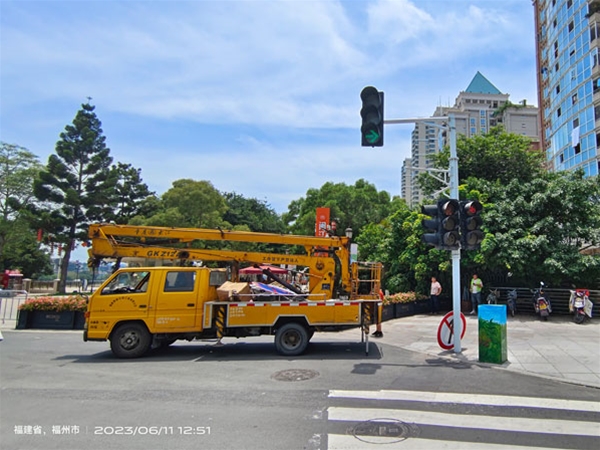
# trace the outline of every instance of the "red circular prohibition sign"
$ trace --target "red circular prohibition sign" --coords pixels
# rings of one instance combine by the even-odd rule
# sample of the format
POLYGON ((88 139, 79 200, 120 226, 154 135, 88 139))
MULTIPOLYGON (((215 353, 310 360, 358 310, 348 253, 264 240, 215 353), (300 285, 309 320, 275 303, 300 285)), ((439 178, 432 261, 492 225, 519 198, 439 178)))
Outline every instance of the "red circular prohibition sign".
MULTIPOLYGON (((446 350, 450 350, 454 348, 454 334, 453 311, 449 311, 442 319, 438 328, 437 335, 438 343, 442 349, 446 350)), ((464 314, 460 313, 460 316, 462 324, 462 330, 460 338, 462 339, 464 337, 466 330, 466 319, 464 314)))

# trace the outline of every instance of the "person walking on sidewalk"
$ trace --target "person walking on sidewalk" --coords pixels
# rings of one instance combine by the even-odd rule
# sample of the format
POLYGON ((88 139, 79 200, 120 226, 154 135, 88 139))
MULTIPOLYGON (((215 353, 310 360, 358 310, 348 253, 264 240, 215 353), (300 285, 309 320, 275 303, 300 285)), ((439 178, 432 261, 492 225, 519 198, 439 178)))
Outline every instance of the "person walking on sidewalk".
POLYGON ((483 283, 476 273, 474 273, 470 282, 470 289, 472 304, 472 311, 469 313, 472 315, 477 314, 478 310, 478 307, 481 302, 481 293, 483 289, 483 283))
POLYGON ((430 298, 431 304, 431 314, 437 314, 439 311, 439 300, 438 296, 441 294, 442 290, 441 284, 437 281, 436 277, 432 277, 431 280, 430 298))

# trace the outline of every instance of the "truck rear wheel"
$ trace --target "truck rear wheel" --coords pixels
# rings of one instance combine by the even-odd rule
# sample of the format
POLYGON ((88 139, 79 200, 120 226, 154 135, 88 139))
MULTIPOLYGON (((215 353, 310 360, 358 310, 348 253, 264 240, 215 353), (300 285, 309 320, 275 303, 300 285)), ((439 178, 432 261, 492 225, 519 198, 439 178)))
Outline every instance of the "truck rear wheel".
POLYGON ((278 353, 285 356, 294 356, 302 354, 307 348, 309 340, 306 328, 298 323, 291 322, 286 324, 285 324, 278 329, 275 335, 275 345, 278 353))
POLYGON ((138 323, 125 323, 118 326, 112 334, 110 339, 111 349, 114 355, 120 358, 135 358, 140 357, 146 353, 149 349, 151 344, 151 336, 147 329, 142 325, 138 323))

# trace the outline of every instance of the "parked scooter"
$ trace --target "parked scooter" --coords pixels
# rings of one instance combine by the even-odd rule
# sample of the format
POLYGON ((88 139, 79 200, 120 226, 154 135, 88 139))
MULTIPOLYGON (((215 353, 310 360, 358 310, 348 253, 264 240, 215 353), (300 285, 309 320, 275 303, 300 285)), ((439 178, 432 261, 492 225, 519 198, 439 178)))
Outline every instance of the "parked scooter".
POLYGON ((533 304, 535 312, 540 315, 541 320, 546 321, 548 320, 548 318, 552 311, 549 297, 545 294, 544 288, 545 284, 542 282, 540 282, 540 287, 533 291, 533 304))
POLYGON ((514 317, 517 311, 517 289, 513 289, 507 292, 507 306, 509 314, 513 317, 514 317))
POLYGON ((496 290, 490 290, 490 292, 488 295, 486 300, 488 304, 497 304, 500 294, 498 289, 494 289, 496 290))
POLYGON ((577 289, 575 290, 571 290, 571 295, 569 303, 569 311, 573 313, 574 315, 573 319, 575 323, 580 324, 584 322, 586 315, 592 318, 592 310, 593 304, 589 298, 589 290, 585 289, 577 289))

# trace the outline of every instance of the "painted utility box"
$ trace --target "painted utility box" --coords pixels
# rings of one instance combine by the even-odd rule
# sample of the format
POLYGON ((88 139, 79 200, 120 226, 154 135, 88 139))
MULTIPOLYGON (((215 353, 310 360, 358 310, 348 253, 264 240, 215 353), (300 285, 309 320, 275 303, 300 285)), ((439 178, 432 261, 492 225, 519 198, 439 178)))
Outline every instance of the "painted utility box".
POLYGON ((506 305, 480 305, 478 309, 478 327, 479 349, 479 361, 481 362, 501 364, 507 361, 507 320, 506 305))

